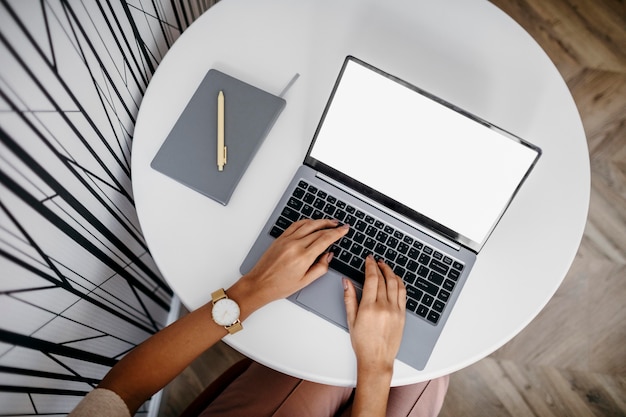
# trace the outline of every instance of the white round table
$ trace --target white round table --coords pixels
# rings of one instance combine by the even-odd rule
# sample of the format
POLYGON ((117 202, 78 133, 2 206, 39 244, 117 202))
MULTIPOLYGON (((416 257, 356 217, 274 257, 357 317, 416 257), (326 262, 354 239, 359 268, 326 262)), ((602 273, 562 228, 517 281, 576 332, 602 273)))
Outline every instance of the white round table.
MULTIPOLYGON (((588 152, 581 121, 567 86, 546 54, 520 26, 489 2, 480 0, 459 0, 442 2, 435 0, 309 0, 226 0, 211 8, 184 32, 162 61, 148 87, 139 112, 132 150, 132 181, 138 217, 153 258, 170 286, 188 308, 195 309, 210 300, 210 291, 230 285, 239 278, 239 266, 295 170, 301 164, 344 57, 349 54, 370 62, 543 148, 543 156, 485 246, 457 302, 426 368, 420 372, 396 360, 392 385, 409 384, 454 372, 487 356, 515 336, 540 312, 562 282, 576 253, 584 229, 589 201, 590 179, 588 152), (228 206, 221 205, 151 169, 149 164, 207 71, 213 67, 277 95, 296 72, 301 76, 286 94, 287 105, 240 182, 228 206)), ((245 330, 224 339, 228 344, 253 359, 282 372, 325 384, 348 385, 355 384, 355 361, 348 333, 283 299, 266 306, 244 322, 245 330)))

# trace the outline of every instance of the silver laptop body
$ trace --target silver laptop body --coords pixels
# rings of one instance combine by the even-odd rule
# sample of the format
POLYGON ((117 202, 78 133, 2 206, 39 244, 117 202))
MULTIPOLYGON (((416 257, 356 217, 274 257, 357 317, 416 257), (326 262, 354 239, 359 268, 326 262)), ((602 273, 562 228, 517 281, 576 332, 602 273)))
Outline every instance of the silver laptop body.
POLYGON ((277 236, 294 221, 303 218, 336 218, 351 225, 349 234, 330 248, 335 254, 328 273, 304 289, 290 297, 291 301, 345 329, 347 325, 341 278, 347 275, 360 289, 363 279, 363 260, 368 253, 385 260, 404 281, 407 288, 407 319, 398 359, 419 370, 424 369, 438 338, 469 275, 477 255, 541 154, 540 149, 445 101, 352 56, 347 56, 345 60, 303 164, 297 171, 240 268, 242 274, 248 272, 277 236))

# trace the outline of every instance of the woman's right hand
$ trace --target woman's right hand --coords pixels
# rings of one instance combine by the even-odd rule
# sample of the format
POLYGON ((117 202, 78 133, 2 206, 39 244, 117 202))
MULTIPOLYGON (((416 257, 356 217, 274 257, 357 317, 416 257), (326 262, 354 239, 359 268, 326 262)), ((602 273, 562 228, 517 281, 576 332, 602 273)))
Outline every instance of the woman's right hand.
POLYGON ((400 346, 405 322, 406 290, 403 282, 392 270, 388 265, 381 261, 376 262, 371 255, 366 258, 365 265, 365 278, 361 301, 358 305, 355 289, 351 282, 344 278, 344 297, 351 340, 357 359, 359 372, 371 368, 377 372, 391 372, 393 368, 393 363, 400 346))

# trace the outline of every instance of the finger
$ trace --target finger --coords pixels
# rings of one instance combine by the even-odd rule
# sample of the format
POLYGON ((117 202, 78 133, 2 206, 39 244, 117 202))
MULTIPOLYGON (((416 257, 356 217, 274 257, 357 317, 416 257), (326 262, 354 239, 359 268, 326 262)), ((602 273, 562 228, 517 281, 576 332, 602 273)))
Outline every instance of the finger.
POLYGON ((336 228, 339 222, 335 219, 317 219, 319 220, 304 219, 293 224, 303 222, 288 236, 292 236, 295 239, 301 239, 306 237, 310 235, 319 230, 327 229, 332 228, 336 228))
POLYGON ((386 265, 383 260, 378 260, 376 267, 379 279, 378 280, 378 287, 377 300, 384 301, 388 301, 388 294, 386 278, 383 274, 381 269, 386 265))
POLYGON ((406 288, 404 283, 402 279, 398 277, 399 286, 398 289, 398 296, 397 301, 398 305, 402 312, 404 312, 406 308, 407 297, 406 288))
POLYGON ((387 299, 393 303, 397 303, 399 283, 396 275, 389 265, 381 261, 380 260, 379 265, 381 270, 385 278, 387 299))
POLYGON ((333 256, 333 252, 328 252, 320 257, 320 259, 311 266, 303 278, 304 287, 323 275, 328 272, 329 264, 333 256))
POLYGON ((303 219, 293 223, 282 233, 280 237, 286 238, 292 235, 298 230, 304 226, 307 223, 313 221, 310 219, 303 219))
POLYGON ((351 281, 346 278, 343 278, 344 297, 344 301, 346 309, 348 327, 349 331, 351 331, 355 322, 358 308, 356 293, 355 289, 351 281))
POLYGON ((365 260, 365 278, 363 286, 362 299, 361 297, 362 302, 373 302, 376 300, 378 287, 378 282, 383 278, 379 276, 380 271, 372 255, 368 255, 365 260))
POLYGON ((341 226, 317 231, 302 239, 303 244, 314 253, 318 255, 327 249, 330 245, 338 240, 346 234, 349 229, 349 225, 343 225, 341 226))

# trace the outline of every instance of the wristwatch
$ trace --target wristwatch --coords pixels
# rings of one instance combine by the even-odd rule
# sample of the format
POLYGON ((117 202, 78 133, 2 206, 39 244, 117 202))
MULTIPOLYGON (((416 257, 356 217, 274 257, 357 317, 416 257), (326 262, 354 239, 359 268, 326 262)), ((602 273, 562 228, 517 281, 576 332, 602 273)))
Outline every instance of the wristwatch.
POLYGON ((231 335, 243 329, 243 327, 239 318, 240 314, 240 309, 238 304, 233 300, 228 297, 223 288, 216 291, 211 294, 213 306, 212 311, 212 317, 216 324, 223 326, 231 335))

